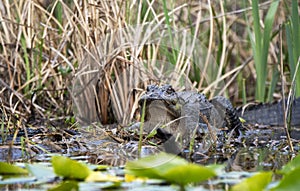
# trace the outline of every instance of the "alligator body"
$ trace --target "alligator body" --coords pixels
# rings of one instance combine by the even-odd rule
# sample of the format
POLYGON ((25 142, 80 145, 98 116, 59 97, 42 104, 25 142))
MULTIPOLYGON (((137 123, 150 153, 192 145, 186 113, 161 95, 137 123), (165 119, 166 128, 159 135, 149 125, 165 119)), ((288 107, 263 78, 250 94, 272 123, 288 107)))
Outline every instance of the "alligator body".
POLYGON ((216 134, 221 130, 225 128, 229 130, 235 129, 239 130, 242 126, 235 109, 230 102, 225 97, 219 96, 212 98, 214 99, 209 100, 202 94, 196 92, 190 91, 176 92, 171 85, 158 86, 154 85, 149 85, 146 92, 140 99, 139 103, 142 107, 145 102, 145 119, 144 128, 148 133, 154 129, 158 129, 159 134, 163 137, 162 139, 166 140, 173 136, 182 138, 181 145, 187 145, 192 137, 197 137, 197 135, 209 132, 216 134), (165 128, 158 128, 162 126, 165 128), (166 126, 165 124, 171 124, 166 126))
MULTIPOLYGON (((283 100, 280 100, 280 101, 272 103, 260 104, 254 104, 246 106, 240 107, 237 110, 237 115, 245 119, 246 123, 263 125, 274 126, 284 126, 285 121, 289 122, 289 119, 285 120, 284 117, 284 111, 283 100)), ((300 98, 296 98, 291 104, 290 113, 290 125, 293 127, 300 127, 300 98)), ((287 101, 285 101, 285 107, 287 107, 287 101)))
MULTIPOLYGON (((146 107, 145 118, 145 130, 149 132, 155 128, 168 123, 174 123, 168 127, 161 130, 166 138, 180 134, 187 143, 190 139, 191 135, 195 135, 195 133, 202 133, 212 129, 217 133, 221 130, 236 130, 237 133, 242 127, 239 117, 245 119, 247 124, 255 124, 273 126, 283 126, 284 124, 282 101, 270 104, 259 104, 246 107, 234 108, 229 100, 221 96, 217 96, 210 100, 207 99, 204 94, 190 91, 176 92, 171 85, 155 86, 157 85, 149 85, 146 92, 139 101, 139 103, 142 107, 145 102, 146 107)), ((292 102, 291 117, 291 126, 300 126, 300 97, 292 102)))

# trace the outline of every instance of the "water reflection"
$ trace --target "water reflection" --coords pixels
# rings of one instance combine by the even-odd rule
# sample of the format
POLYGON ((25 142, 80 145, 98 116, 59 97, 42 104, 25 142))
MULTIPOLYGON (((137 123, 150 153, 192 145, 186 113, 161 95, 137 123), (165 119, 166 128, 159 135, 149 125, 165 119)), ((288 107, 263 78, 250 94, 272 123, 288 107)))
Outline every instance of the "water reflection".
POLYGON ((265 170, 274 170, 279 169, 290 160, 290 155, 284 153, 280 153, 279 151, 270 150, 269 148, 254 148, 248 147, 250 148, 242 148, 232 155, 232 157, 228 160, 228 164, 226 170, 229 171, 242 171, 253 172, 265 170))

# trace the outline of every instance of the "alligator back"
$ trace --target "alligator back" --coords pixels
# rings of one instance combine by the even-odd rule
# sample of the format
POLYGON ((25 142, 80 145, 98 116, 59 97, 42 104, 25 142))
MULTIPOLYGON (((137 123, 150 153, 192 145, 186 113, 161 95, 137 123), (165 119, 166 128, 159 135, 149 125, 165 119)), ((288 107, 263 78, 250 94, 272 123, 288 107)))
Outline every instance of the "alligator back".
MULTIPOLYGON (((251 124, 267 125, 274 126, 283 126, 284 124, 284 117, 283 100, 274 103, 262 104, 250 105, 238 108, 237 111, 238 116, 239 116, 246 120, 246 123, 251 124)), ((300 97, 296 99, 295 99, 292 104, 291 115, 291 126, 298 127, 300 127, 300 97)), ((286 104, 286 99, 285 102, 286 104)))

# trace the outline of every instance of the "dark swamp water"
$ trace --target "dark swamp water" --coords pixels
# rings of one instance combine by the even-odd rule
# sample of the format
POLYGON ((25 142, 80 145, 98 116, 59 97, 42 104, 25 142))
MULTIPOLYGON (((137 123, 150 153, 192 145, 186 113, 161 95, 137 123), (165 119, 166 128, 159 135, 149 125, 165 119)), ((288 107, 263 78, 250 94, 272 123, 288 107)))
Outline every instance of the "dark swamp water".
MULTIPOLYGON (((94 126, 90 131, 73 131, 69 130, 56 132, 43 132, 37 129, 28 128, 26 133, 23 131, 19 131, 14 140, 14 134, 7 133, 0 138, 0 160, 14 162, 22 166, 26 163, 39 163, 43 165, 49 166, 51 157, 58 154, 67 156, 73 159, 85 162, 89 164, 105 165, 109 165, 113 174, 125 174, 121 171, 127 160, 133 160, 137 158, 138 150, 138 135, 131 132, 119 130, 120 127, 116 126, 106 127, 106 128, 94 126)), ((238 181, 243 177, 247 177, 252 173, 264 170, 270 170, 274 171, 279 169, 289 161, 298 153, 299 147, 300 133, 297 128, 291 130, 290 133, 294 152, 291 152, 284 129, 280 127, 262 127, 256 126, 244 132, 242 136, 221 140, 216 144, 211 144, 204 151, 196 150, 204 143, 195 141, 195 146, 192 153, 185 149, 181 155, 190 161, 201 165, 220 164, 225 166, 223 175, 210 183, 216 189, 224 189, 224 184, 231 184, 238 181)), ((12 181, 3 176, 0 185, 0 190, 47 190, 53 184, 58 182, 55 178, 42 183, 31 177, 22 177, 13 177, 12 181)), ((170 190, 169 185, 155 184, 137 185, 129 184, 121 186, 121 190, 148 190, 163 189, 170 190)), ((140 154, 144 156, 153 154, 161 151, 154 144, 156 140, 153 139, 148 142, 145 141, 140 154)), ((96 185, 92 188, 90 184, 81 183, 80 190, 91 189, 102 188, 96 185)))

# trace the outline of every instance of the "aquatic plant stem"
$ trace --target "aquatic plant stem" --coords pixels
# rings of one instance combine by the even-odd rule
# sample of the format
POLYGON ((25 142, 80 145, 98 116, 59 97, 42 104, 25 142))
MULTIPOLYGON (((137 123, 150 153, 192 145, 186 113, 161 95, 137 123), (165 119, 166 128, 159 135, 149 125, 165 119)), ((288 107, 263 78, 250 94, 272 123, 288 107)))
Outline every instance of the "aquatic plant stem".
POLYGON ((296 77, 297 75, 300 62, 300 58, 299 56, 297 63, 295 72, 293 78, 292 83, 287 100, 286 107, 284 109, 284 125, 287 137, 287 140, 290 148, 293 153, 294 151, 292 143, 288 129, 289 131, 290 127, 291 119, 292 104, 292 103, 294 99, 295 91, 295 87, 296 77))
POLYGON ((146 99, 143 104, 142 110, 141 121, 139 136, 138 149, 138 158, 141 158, 142 140, 143 140, 143 130, 145 115, 146 103, 146 99))

